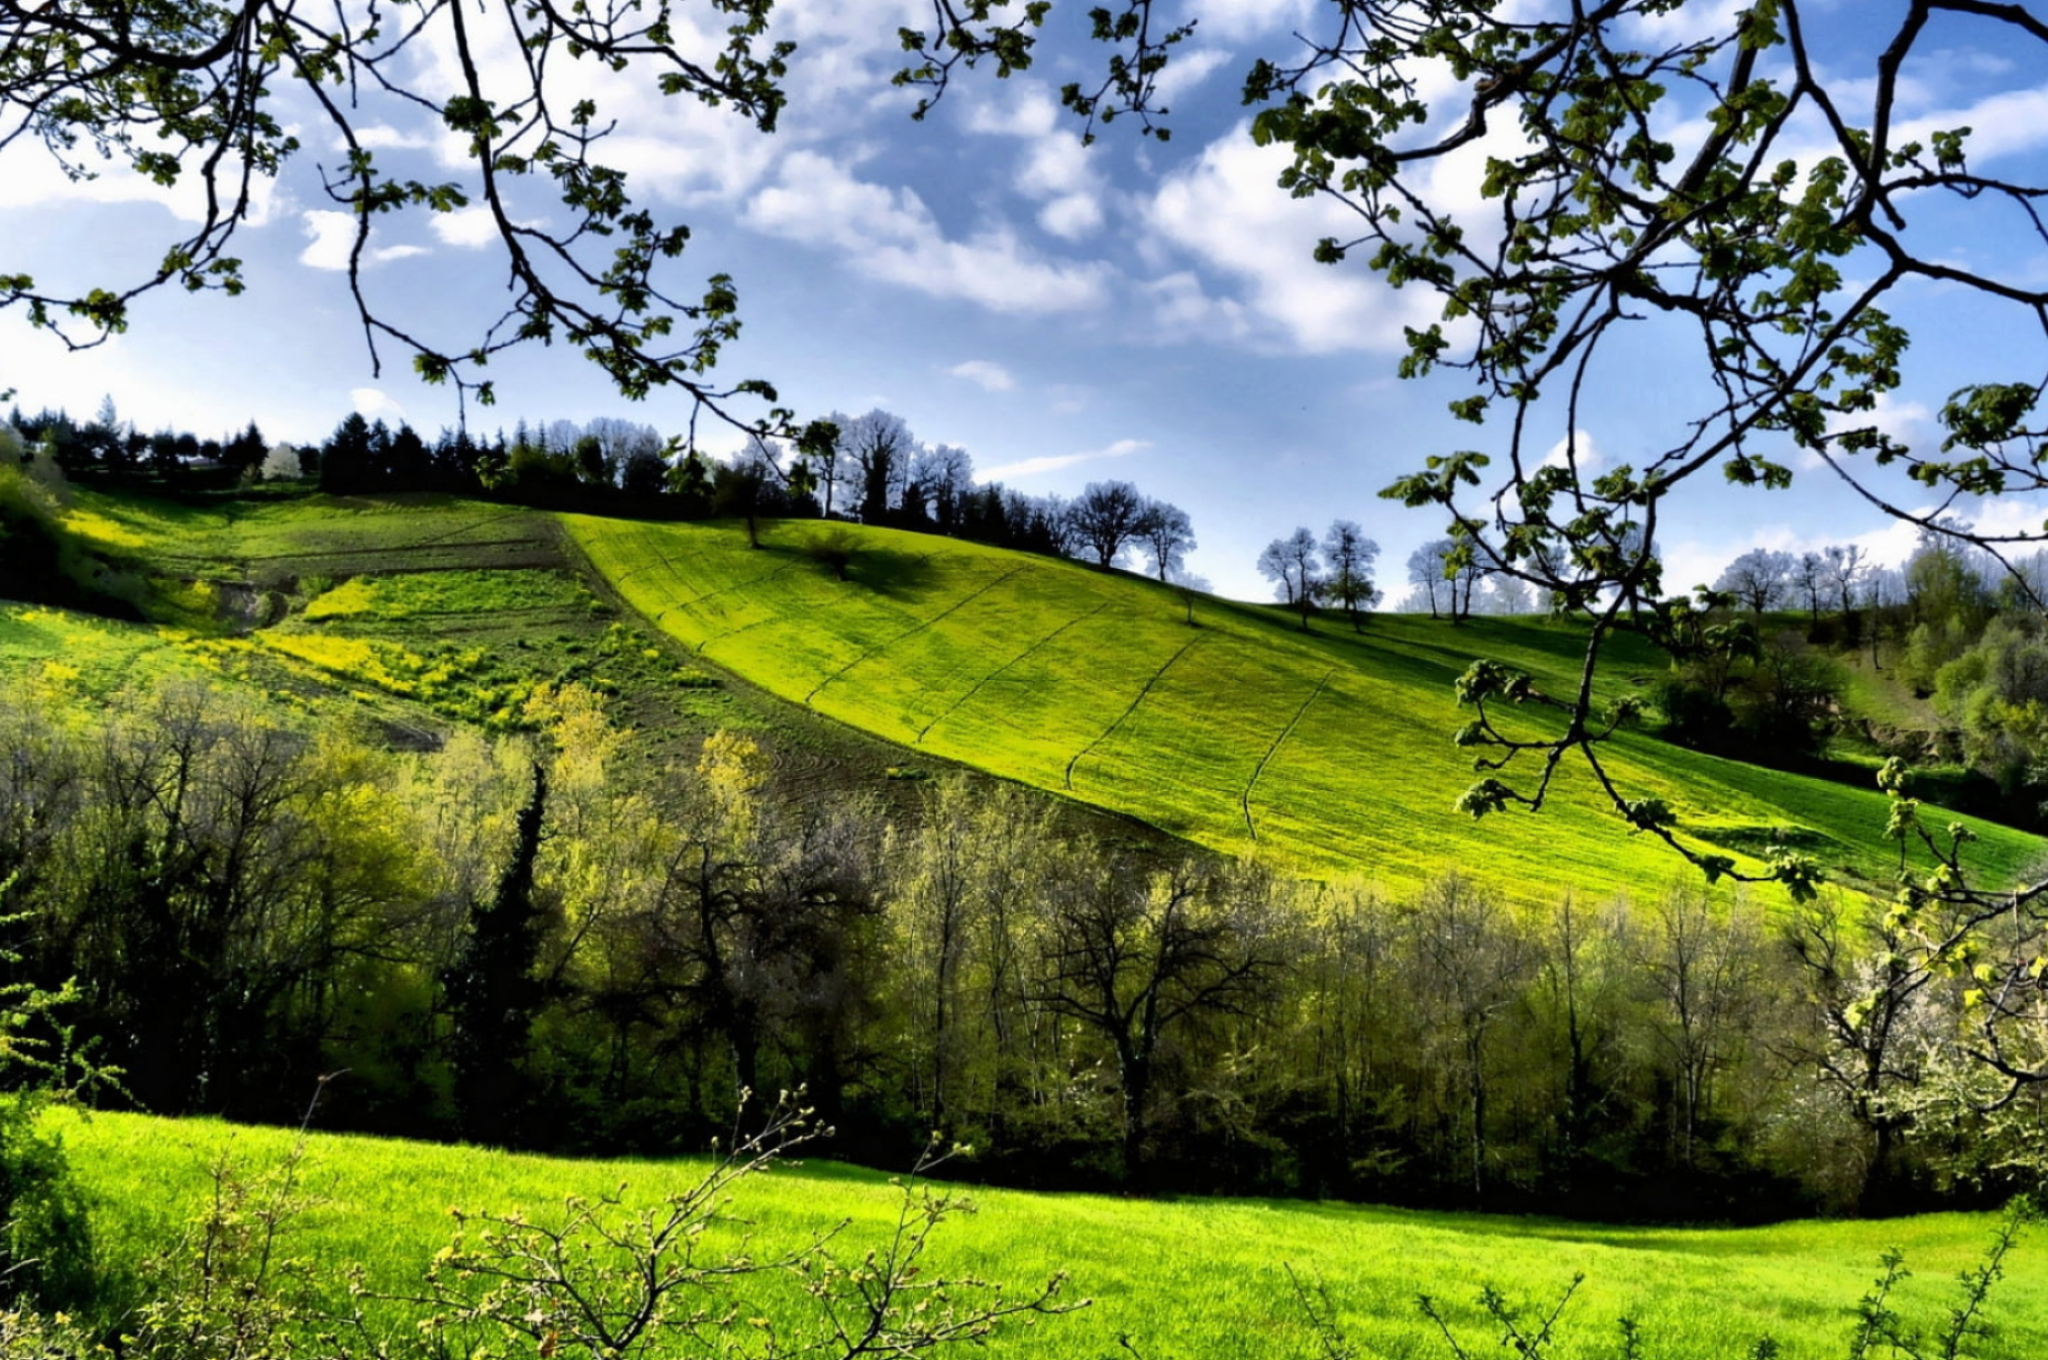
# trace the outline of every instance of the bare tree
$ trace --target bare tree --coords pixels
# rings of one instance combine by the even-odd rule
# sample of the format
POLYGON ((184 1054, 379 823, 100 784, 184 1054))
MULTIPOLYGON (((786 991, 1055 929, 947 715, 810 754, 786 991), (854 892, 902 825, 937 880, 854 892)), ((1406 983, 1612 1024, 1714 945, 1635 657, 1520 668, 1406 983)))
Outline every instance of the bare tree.
POLYGON ((1735 595, 1759 617, 1782 604, 1797 564, 1789 553, 1759 548, 1740 554, 1717 578, 1716 589, 1735 595))
POLYGON ((1180 507, 1161 501, 1147 499, 1135 532, 1152 559, 1154 572, 1163 584, 1180 576, 1186 553, 1197 546, 1189 516, 1180 507))
POLYGON ((855 507, 863 523, 880 523, 899 500, 918 446, 906 422, 896 415, 876 408, 854 418, 836 412, 829 418, 839 431, 826 465, 821 471, 826 489, 825 511, 829 515, 832 509, 832 483, 836 481, 847 502, 855 507))
POLYGON ((1081 543, 1094 554, 1098 565, 1104 568, 1112 566, 1127 546, 1139 537, 1146 500, 1133 484, 1121 481, 1089 483, 1068 508, 1068 516, 1081 543))
POLYGON ((1299 527, 1286 538, 1273 540, 1261 554, 1257 564, 1261 573, 1276 582, 1276 593, 1283 602, 1299 611, 1302 630, 1309 631, 1309 619, 1318 594, 1325 584, 1322 574, 1323 567, 1315 537, 1306 527, 1299 527))
POLYGON ((1378 544, 1366 536, 1355 522, 1338 520, 1333 522, 1323 542, 1322 551, 1328 574, 1327 594, 1345 610, 1355 630, 1362 629, 1361 614, 1380 594, 1372 579, 1372 569, 1379 552, 1378 544))
POLYGON ((1851 611, 1853 602, 1852 591, 1865 575, 1871 564, 1861 545, 1845 545, 1830 545, 1822 549, 1822 558, 1827 579, 1834 589, 1840 612, 1846 617, 1851 611))

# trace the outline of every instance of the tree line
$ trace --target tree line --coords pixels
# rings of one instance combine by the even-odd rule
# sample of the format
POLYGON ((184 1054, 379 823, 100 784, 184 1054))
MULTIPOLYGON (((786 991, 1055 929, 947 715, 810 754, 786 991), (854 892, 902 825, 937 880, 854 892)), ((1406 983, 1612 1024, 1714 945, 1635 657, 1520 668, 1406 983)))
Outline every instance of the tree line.
MULTIPOLYGON (((976 1174, 1021 1184, 1358 1196, 1400 1202, 1697 1218, 1963 1202, 2040 1179, 2038 1089, 1981 1116, 1957 1095, 1971 1069, 1943 1059, 1942 1035, 1967 1032, 1972 975, 1886 975, 1901 952, 1882 906, 1843 896, 1780 914, 1695 884, 1639 900, 1522 910, 1478 882, 1449 876, 1414 893, 1288 881, 1255 867, 1119 844, 1077 832, 1018 790, 933 780, 914 815, 890 815, 857 797, 798 801, 748 738, 714 735, 690 769, 638 778, 597 696, 571 685, 535 693, 516 738, 457 733, 435 754, 393 754, 337 729, 300 730, 230 695, 169 683, 122 699, 104 728, 84 727, 77 704, 26 685, 0 701, 0 862, 14 981, 77 985, 70 1019, 144 1109, 295 1119, 321 1074, 337 1072, 322 1117, 355 1129, 569 1151, 695 1148, 728 1125, 738 1092, 805 1087, 844 1156, 899 1165, 935 1127, 983 1149, 976 1174)), ((2040 939, 1993 927, 1982 950, 2039 950, 2040 939)))
POLYGON ((110 397, 90 422, 80 424, 59 409, 11 413, 26 461, 90 483, 168 492, 245 489, 266 481, 297 482, 339 495, 433 492, 500 499, 547 508, 660 518, 835 518, 955 537, 1110 566, 1129 565, 1139 553, 1160 581, 1190 582, 1185 557, 1197 544, 1187 512, 1117 479, 1091 483, 1075 498, 1031 495, 975 477, 972 455, 962 447, 919 441, 902 418, 890 412, 832 413, 797 447, 753 436, 731 460, 713 458, 642 423, 602 417, 585 423, 557 420, 480 437, 465 429, 445 429, 431 440, 401 421, 397 428, 352 412, 318 445, 270 444, 255 423, 225 441, 167 429, 146 435, 121 420, 110 397))

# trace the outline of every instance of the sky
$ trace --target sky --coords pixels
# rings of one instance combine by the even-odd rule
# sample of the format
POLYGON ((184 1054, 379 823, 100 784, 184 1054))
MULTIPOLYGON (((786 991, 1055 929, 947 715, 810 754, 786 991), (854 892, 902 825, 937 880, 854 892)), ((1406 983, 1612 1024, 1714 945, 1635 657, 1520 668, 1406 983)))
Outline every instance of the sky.
MULTIPOLYGON (((1453 423, 1443 407, 1465 391, 1455 376, 1399 381, 1402 328, 1432 319, 1429 298, 1379 284, 1360 263, 1317 265, 1312 243, 1337 227, 1327 204, 1293 199, 1274 184, 1281 159, 1251 143, 1237 90, 1253 57, 1287 51, 1314 0, 1191 0, 1196 35, 1176 50, 1165 93, 1173 139, 1162 146, 1119 122, 1087 148, 1055 92, 1097 69, 1078 6, 1056 9, 1034 69, 1002 81, 985 72, 961 79, 922 123, 909 118, 914 95, 890 88, 899 26, 930 19, 918 0, 785 0, 777 31, 798 41, 781 130, 766 137, 734 114, 664 100, 642 81, 576 73, 620 127, 605 150, 658 215, 691 224, 694 239, 668 279, 680 295, 715 271, 738 284, 745 327, 720 373, 768 378, 803 416, 882 407, 903 416, 920 440, 966 447, 980 474, 1033 493, 1074 494, 1090 481, 1121 478, 1190 512, 1199 544, 1187 565, 1227 595, 1270 598, 1254 562, 1268 540, 1350 518, 1381 544, 1380 580, 1402 595, 1408 551, 1442 532, 1441 518, 1379 499, 1378 490, 1434 452, 1497 446, 1500 432, 1453 423)), ((236 242, 250 286, 241 298, 159 292, 137 306, 130 331, 91 353, 69 354, 14 312, 0 313, 0 389, 86 417, 109 395, 126 421, 221 435, 254 419, 273 440, 319 441, 351 410, 432 432, 457 421, 453 392, 420 385, 396 350, 375 373, 341 270, 351 222, 324 199, 318 169, 338 156, 310 107, 285 105, 306 140, 236 242)), ((76 183, 20 142, 0 164, 0 272, 29 272, 51 287, 87 287, 148 271, 193 209, 189 193, 165 192, 119 169, 76 183)), ((1974 127, 1979 163, 2038 176, 2048 145, 2048 50, 2016 50, 2007 32, 1948 18, 1924 40, 1901 88, 1901 114, 1915 125, 1974 127)), ((1913 537, 1847 493, 1824 468, 1793 458, 1799 478, 1789 493, 1704 486, 1664 528, 1667 589, 1702 583, 1743 550, 1860 541, 1882 560, 1901 561, 1913 537)), ((373 304, 457 347, 469 345, 504 304, 505 267, 472 215, 380 217, 364 279, 373 304)), ((1878 413, 1886 427, 1922 446, 1939 440, 1932 412, 1964 381, 2038 379, 2040 335, 1940 288, 1904 290, 1894 308, 1915 334, 1906 387, 1878 413)), ((1653 330, 1601 373, 1576 435, 1609 466, 1660 449, 1699 393, 1653 330)), ((573 352, 530 348, 493 365, 498 405, 469 413, 472 428, 616 415, 680 433, 690 413, 676 396, 628 404, 573 352)), ((1954 257, 1990 262, 2019 282, 2048 279, 2048 252, 1983 205, 1929 203, 1912 222, 1954 257)), ((430 180, 451 173, 445 137, 405 111, 367 99, 358 117, 392 170, 430 180)), ((1808 5, 1816 38, 1853 81, 1904 5, 1890 0, 1808 5)), ((1479 205, 1476 153, 1439 170, 1435 189, 1450 201, 1479 205)), ((2041 524, 2042 507, 2010 500, 1971 512, 1981 525, 2041 524)), ((1727 17, 1731 0, 1699 0, 1665 21, 1664 35, 1727 17)))

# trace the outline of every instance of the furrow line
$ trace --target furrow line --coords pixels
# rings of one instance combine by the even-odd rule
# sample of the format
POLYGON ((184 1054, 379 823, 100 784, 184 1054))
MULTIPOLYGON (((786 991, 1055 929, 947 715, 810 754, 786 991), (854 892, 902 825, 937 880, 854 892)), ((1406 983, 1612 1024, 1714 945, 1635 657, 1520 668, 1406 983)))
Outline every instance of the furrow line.
POLYGON ((1248 831, 1255 844, 1259 839, 1251 813, 1250 802, 1251 793, 1266 766, 1295 729, 1308 709, 1324 690, 1329 680, 1337 672, 1335 667, 1324 674, 1257 764, 1241 796, 1241 807, 1248 831))
POLYGON ((1203 633, 1190 640, 1151 676, 1123 713, 1101 734, 1071 758, 1065 770, 1064 782, 1067 790, 1071 792, 1073 788, 1072 777, 1078 762, 1114 733, 1135 711, 1167 671, 1195 646, 1207 638, 1209 634, 1203 633))
POLYGON ((953 704, 922 728, 912 744, 921 744, 928 732, 939 723, 963 707, 979 690, 1069 629, 1109 608, 1111 602, 1105 601, 1093 610, 1069 620, 978 681, 953 704))
POLYGON ((939 613, 917 624, 871 649, 823 680, 804 698, 807 707, 822 689, 857 666, 886 650, 897 643, 942 620, 1000 584, 1031 568, 1029 563, 1014 568, 994 578, 939 613))

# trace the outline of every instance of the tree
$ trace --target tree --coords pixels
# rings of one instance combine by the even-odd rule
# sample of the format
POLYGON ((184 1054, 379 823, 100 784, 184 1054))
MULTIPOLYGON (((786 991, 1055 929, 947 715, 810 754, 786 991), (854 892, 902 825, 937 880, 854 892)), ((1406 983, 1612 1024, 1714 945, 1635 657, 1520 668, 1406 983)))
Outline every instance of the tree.
POLYGON ((543 766, 533 765, 531 797, 519 814, 514 846, 490 901, 475 904, 456 957, 442 978, 452 1029, 450 1045, 458 1123, 465 1138, 502 1144, 512 1141, 521 1099, 521 1069, 544 990, 535 975, 546 912, 536 895, 535 872, 546 814, 548 786, 543 766))
POLYGON ((1407 577, 1411 585, 1425 595, 1432 619, 1439 617, 1439 592, 1446 590, 1443 560, 1450 547, 1449 540, 1433 540, 1419 546, 1411 552, 1406 562, 1407 577))
POLYGON ((960 532, 965 504, 975 488, 972 457, 965 448, 942 444, 917 449, 911 460, 908 476, 909 487, 921 500, 933 525, 940 533, 952 534, 960 532))
POLYGON ((1734 595, 1760 618, 1766 612, 1783 604, 1797 566, 1795 559, 1788 553, 1760 548, 1747 551, 1736 558, 1718 577, 1714 588, 1734 595))
POLYGON ((1852 610, 1852 591, 1871 564, 1860 545, 1829 545, 1822 549, 1823 566, 1827 581, 1833 587, 1840 612, 1846 618, 1852 610))
POLYGON ((1378 543, 1365 537, 1359 526, 1351 521, 1338 520, 1333 522, 1323 542, 1322 551, 1328 574, 1327 595, 1343 607, 1355 630, 1362 630, 1361 612, 1379 597, 1370 573, 1379 553, 1378 543))
POLYGON ((1139 538, 1147 501, 1133 484, 1122 481, 1091 482, 1067 509, 1067 516, 1080 543, 1095 556, 1097 565, 1105 569, 1113 565, 1128 545, 1139 538))
POLYGON ((1298 527, 1288 538, 1272 540, 1260 555, 1257 565, 1261 574, 1276 582, 1276 593, 1283 602, 1300 612, 1302 630, 1309 631, 1309 618, 1318 596, 1324 588, 1323 565, 1314 535, 1305 527, 1298 527))
POLYGON ((1113 1051, 1121 1091, 1123 1171, 1131 1182, 1143 1183, 1155 1081, 1163 1046, 1180 1031, 1251 1005, 1282 961, 1270 906, 1254 884, 1238 883, 1184 865, 1148 879, 1133 876, 1126 866, 1106 865, 1065 885, 1047 906, 1046 975, 1039 1004, 1090 1027, 1113 1051))
POLYGON ((250 476, 262 467, 269 454, 268 444, 255 422, 251 421, 247 428, 223 447, 222 462, 238 479, 250 476))
POLYGON ((829 417, 838 434, 822 467, 827 472, 825 510, 829 516, 832 508, 831 480, 835 478, 864 523, 882 523, 899 499, 918 444, 902 417, 876 408, 854 418, 835 412, 829 417))
POLYGON ((1186 553, 1197 546, 1189 516, 1177 506, 1161 501, 1147 500, 1136 525, 1136 534, 1153 561, 1153 570, 1159 580, 1166 583, 1176 578, 1182 570, 1186 553))

